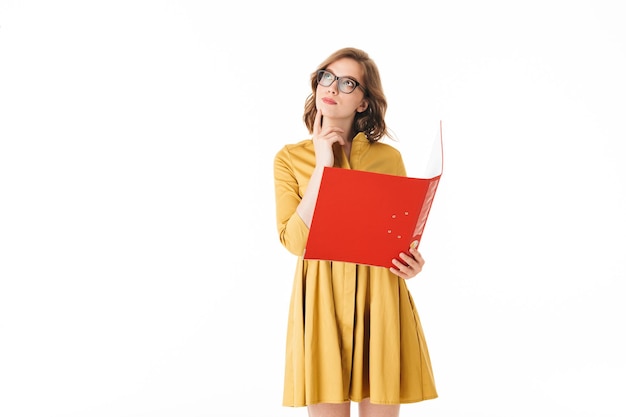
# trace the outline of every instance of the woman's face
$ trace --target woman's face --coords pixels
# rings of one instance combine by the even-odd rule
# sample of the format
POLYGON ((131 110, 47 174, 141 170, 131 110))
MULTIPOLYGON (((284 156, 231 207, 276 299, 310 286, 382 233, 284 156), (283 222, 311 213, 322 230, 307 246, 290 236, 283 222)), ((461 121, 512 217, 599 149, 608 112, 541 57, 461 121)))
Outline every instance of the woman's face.
MULTIPOLYGON (((329 86, 324 86, 319 82, 316 90, 316 107, 322 110, 322 114, 326 119, 333 118, 339 119, 354 118, 355 113, 364 111, 367 107, 367 102, 364 97, 364 93, 361 87, 357 87, 350 93, 345 93, 338 87, 341 82, 348 88, 352 82, 348 79, 343 79, 339 80, 335 79, 329 86)), ((338 77, 347 77, 362 84, 363 80, 362 68, 358 62, 350 58, 342 58, 327 66, 326 69, 330 74, 326 74, 328 81, 332 80, 333 76, 338 77)))

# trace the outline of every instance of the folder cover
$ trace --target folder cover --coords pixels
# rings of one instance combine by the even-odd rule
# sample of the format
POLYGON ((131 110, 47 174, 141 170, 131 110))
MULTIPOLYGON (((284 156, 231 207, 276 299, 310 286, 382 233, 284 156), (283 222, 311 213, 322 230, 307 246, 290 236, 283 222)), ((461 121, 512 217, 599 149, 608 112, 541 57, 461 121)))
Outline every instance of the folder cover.
POLYGON ((407 252, 410 246, 418 247, 420 242, 441 175, 441 170, 438 175, 428 178, 416 178, 331 167, 326 167, 324 170, 304 255, 304 259, 338 261, 390 268, 394 265, 391 262, 393 258, 398 258, 400 252, 407 252))

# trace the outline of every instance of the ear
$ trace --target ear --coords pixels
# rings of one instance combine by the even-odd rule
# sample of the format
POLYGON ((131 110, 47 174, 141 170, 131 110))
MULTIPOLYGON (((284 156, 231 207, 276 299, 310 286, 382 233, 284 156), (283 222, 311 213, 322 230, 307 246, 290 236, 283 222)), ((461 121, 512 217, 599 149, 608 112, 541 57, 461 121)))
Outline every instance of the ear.
POLYGON ((367 100, 364 99, 359 105, 356 110, 358 113, 362 113, 363 112, 367 109, 369 104, 367 100))

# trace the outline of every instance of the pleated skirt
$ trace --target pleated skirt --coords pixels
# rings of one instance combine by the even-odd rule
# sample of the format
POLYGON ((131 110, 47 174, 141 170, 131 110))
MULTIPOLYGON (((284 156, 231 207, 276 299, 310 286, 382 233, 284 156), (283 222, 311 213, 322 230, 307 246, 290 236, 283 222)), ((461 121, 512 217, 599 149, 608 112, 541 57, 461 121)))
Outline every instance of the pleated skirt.
POLYGON ((296 407, 320 403, 340 403, 350 401, 360 401, 368 397, 373 404, 402 404, 437 398, 437 393, 429 353, 416 307, 405 281, 383 268, 328 261, 306 261, 299 257, 296 270, 290 304, 287 334, 283 405, 296 407))

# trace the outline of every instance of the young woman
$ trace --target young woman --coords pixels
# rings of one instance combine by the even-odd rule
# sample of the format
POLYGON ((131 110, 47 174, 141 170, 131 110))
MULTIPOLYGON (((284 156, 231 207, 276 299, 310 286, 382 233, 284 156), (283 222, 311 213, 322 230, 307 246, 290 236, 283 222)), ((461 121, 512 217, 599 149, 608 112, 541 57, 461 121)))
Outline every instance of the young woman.
POLYGON ((397 149, 379 141, 389 134, 384 120, 387 104, 376 64, 363 50, 345 47, 329 56, 311 76, 312 93, 305 102, 304 121, 312 137, 306 140, 284 146, 276 155, 274 162, 277 226, 281 243, 298 258, 291 299, 288 322, 283 406, 307 406, 310 417, 349 416, 351 400, 359 403, 359 414, 363 417, 399 416, 400 404, 436 398, 437 394, 427 347, 417 311, 405 280, 416 276, 423 269, 424 261, 417 249, 409 248, 392 261, 394 268, 385 268, 338 262, 304 260, 303 255, 324 168, 330 166, 406 176, 403 160, 397 149))

